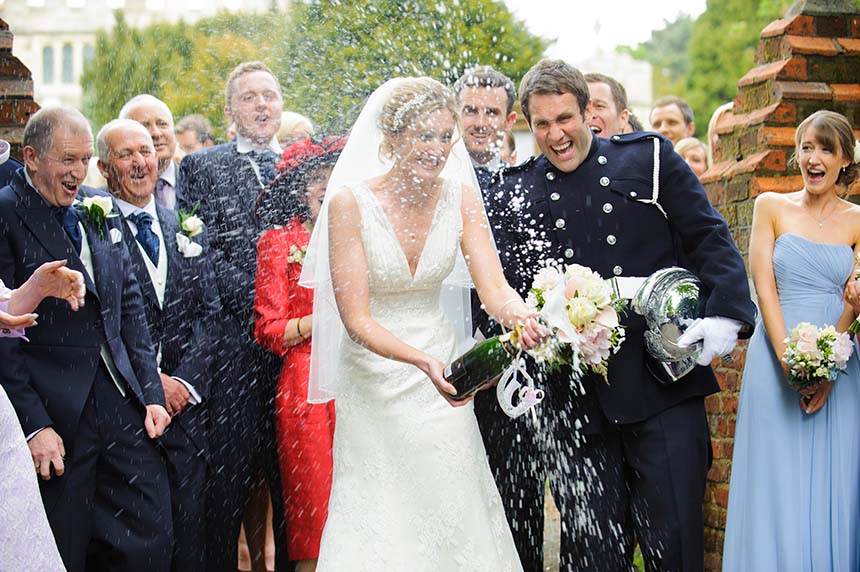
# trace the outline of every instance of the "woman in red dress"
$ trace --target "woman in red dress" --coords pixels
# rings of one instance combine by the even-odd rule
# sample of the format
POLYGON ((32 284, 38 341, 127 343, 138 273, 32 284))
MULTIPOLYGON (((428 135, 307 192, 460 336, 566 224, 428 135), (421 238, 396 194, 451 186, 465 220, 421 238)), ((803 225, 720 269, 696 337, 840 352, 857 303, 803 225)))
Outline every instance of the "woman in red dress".
POLYGON ((277 384, 275 411, 278 452, 282 484, 289 556, 297 565, 296 572, 315 571, 322 531, 326 520, 332 475, 332 442, 335 418, 333 402, 310 404, 307 400, 312 328, 313 291, 298 285, 305 253, 313 226, 320 209, 329 176, 345 140, 340 138, 329 138, 320 145, 306 139, 285 148, 275 179, 258 201, 257 213, 270 228, 258 240, 255 308, 256 312, 255 335, 260 346, 284 358, 277 384))

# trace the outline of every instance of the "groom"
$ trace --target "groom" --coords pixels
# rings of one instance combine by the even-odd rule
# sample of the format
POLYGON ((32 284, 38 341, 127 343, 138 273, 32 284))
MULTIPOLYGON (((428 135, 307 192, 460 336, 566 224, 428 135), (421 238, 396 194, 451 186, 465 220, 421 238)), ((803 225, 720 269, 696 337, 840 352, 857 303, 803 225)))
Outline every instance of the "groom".
POLYGON ((697 179, 662 135, 639 133, 602 139, 593 135, 586 122, 591 113, 588 84, 580 71, 559 60, 542 60, 525 75, 520 86, 520 103, 542 155, 503 173, 503 190, 495 195, 508 206, 505 224, 511 228, 499 250, 510 252, 505 261, 506 278, 524 296, 537 268, 546 261, 585 265, 605 277, 645 277, 664 267, 684 265, 699 277, 706 300, 700 330, 703 338, 702 365, 675 383, 664 385, 647 371, 643 318, 630 312, 623 320, 627 336, 618 354, 610 359, 607 382, 594 374, 574 382, 569 370, 548 375, 544 383, 548 398, 538 408, 546 430, 546 457, 552 491, 562 517, 561 570, 628 571, 631 566, 634 533, 638 539, 648 570, 703 570, 703 498, 712 451, 703 397, 719 390, 709 361, 732 350, 738 336, 747 337, 752 333, 755 310, 750 299, 743 262, 732 241, 725 221, 714 211, 697 179), (657 168, 659 187, 655 193, 654 174, 657 168))

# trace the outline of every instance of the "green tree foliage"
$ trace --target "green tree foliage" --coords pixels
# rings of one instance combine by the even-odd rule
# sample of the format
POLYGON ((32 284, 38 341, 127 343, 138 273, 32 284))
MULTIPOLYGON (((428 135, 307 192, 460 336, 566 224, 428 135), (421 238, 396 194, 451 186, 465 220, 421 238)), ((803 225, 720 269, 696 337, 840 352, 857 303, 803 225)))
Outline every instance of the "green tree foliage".
POLYGON ((426 75, 451 84, 469 66, 488 63, 517 81, 543 54, 548 42, 529 33, 522 22, 516 20, 500 0, 456 0, 443 2, 435 0, 316 0, 309 2, 294 1, 292 31, 284 37, 283 49, 277 50, 286 107, 304 113, 328 129, 342 132, 352 123, 364 98, 386 79, 396 76, 426 75))
POLYGON ((94 58, 86 67, 81 77, 84 113, 99 127, 117 116, 123 104, 134 95, 148 93, 165 100, 177 119, 189 113, 200 113, 206 116, 220 134, 224 129, 224 81, 232 68, 242 61, 259 59, 266 60, 271 52, 271 42, 263 39, 276 37, 285 28, 286 18, 280 14, 248 15, 224 14, 200 21, 192 26, 181 22, 177 24, 158 24, 139 30, 130 28, 121 11, 116 11, 114 30, 98 34, 94 58))
POLYGON ((664 29, 653 31, 650 39, 634 48, 625 47, 620 49, 636 58, 651 63, 654 67, 654 97, 671 94, 684 98, 694 110, 697 120, 697 135, 704 135, 711 112, 721 104, 735 98, 737 82, 754 64, 754 58, 761 30, 772 21, 781 17, 793 0, 708 0, 706 10, 694 21, 683 15, 671 22, 667 22, 664 29))
POLYGON ((225 13, 193 24, 157 24, 141 30, 132 29, 118 11, 114 30, 98 35, 95 56, 83 73, 84 112, 98 127, 115 117, 128 98, 146 92, 165 100, 177 118, 190 113, 204 113, 219 134, 225 129, 223 85, 231 69, 241 61, 262 60, 270 65, 284 88, 285 108, 303 113, 325 128, 344 132, 356 116, 358 106, 372 90, 388 78, 399 75, 429 75, 451 84, 468 65, 490 64, 517 80, 542 56, 547 42, 529 33, 522 22, 515 19, 500 0, 349 0, 295 1, 287 13, 272 12, 258 15, 225 13))

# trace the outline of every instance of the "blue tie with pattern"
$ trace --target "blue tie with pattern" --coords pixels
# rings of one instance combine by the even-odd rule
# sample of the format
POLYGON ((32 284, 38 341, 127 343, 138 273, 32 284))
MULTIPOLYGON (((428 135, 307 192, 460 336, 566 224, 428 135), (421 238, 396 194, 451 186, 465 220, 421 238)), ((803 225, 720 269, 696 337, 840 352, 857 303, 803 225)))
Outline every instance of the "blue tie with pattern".
POLYGON ((253 150, 248 153, 249 157, 253 160, 259 169, 260 177, 263 186, 267 186, 273 179, 275 175, 276 164, 278 157, 275 151, 268 150, 260 151, 253 150))
POLYGON ((79 220, 79 212, 73 207, 59 207, 57 210, 57 215, 60 220, 63 227, 75 247, 76 254, 80 255, 82 247, 82 235, 80 227, 78 224, 79 220))
POLYGON ((139 212, 128 215, 128 218, 137 226, 137 233, 136 238, 154 265, 158 266, 159 246, 159 240, 157 235, 153 232, 152 227, 153 217, 149 214, 140 210, 139 212))

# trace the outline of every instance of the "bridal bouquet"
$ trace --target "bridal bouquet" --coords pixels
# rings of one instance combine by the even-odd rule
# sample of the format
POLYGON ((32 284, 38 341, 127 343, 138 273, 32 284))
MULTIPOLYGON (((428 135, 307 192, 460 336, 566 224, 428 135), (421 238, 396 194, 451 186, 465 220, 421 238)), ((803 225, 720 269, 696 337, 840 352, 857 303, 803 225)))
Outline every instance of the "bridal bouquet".
POLYGON ((806 387, 825 380, 834 381, 839 373, 844 371, 853 350, 853 344, 848 334, 837 332, 833 326, 818 327, 803 321, 791 330, 789 336, 785 339, 786 349, 782 359, 790 368, 788 384, 799 387, 806 387))
POLYGON ((539 363, 545 363, 551 369, 564 364, 570 364, 578 377, 590 371, 607 378, 607 363, 610 356, 618 351, 625 337, 624 328, 620 325, 619 316, 626 304, 624 300, 617 298, 608 282, 590 268, 579 265, 567 265, 563 272, 558 266, 547 266, 536 273, 526 303, 538 312, 540 321, 551 330, 551 334, 545 343, 529 351, 530 355, 539 363))

